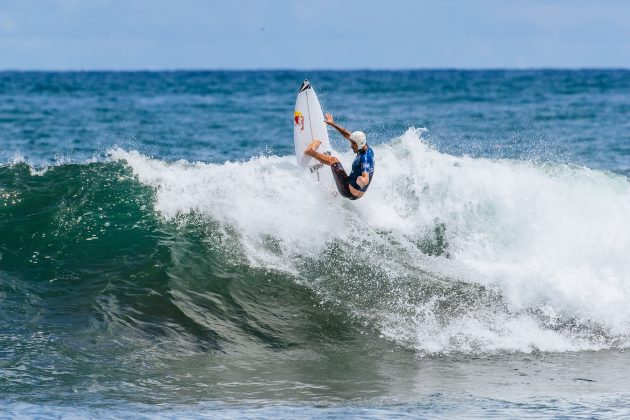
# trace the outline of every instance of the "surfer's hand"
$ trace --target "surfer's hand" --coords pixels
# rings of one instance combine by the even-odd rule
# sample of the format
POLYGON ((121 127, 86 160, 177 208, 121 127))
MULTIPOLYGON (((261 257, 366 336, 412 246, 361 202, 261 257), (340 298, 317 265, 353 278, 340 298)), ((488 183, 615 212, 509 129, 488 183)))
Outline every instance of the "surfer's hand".
POLYGON ((356 180, 357 184, 358 185, 362 188, 364 188, 366 187, 368 183, 363 176, 358 176, 356 180))
POLYGON ((334 120, 332 114, 328 113, 326 113, 325 116, 325 123, 330 125, 334 124, 334 120))

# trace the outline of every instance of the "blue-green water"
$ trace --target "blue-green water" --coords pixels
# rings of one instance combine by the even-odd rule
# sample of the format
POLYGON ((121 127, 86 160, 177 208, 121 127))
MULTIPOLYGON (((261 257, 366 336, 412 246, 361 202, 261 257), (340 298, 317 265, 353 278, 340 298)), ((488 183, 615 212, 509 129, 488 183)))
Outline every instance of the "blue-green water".
MULTIPOLYGON (((0 405, 8 416, 159 417, 485 417, 628 416, 630 323, 630 120, 630 71, 593 71, 233 72, 81 73, 0 73, 0 405), (315 183, 295 165, 291 123, 296 90, 309 77, 324 107, 344 126, 365 131, 376 155, 376 175, 365 198, 351 203, 331 193, 331 186, 315 183)), ((340 136, 331 133, 332 146, 347 167, 353 157, 340 136)))

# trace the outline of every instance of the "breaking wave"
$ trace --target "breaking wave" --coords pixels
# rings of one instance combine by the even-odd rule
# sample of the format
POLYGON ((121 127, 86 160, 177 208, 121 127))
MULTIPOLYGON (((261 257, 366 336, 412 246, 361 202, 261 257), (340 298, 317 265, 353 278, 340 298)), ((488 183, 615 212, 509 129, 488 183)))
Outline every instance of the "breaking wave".
MULTIPOLYGON (((450 156, 434 150, 421 139, 423 129, 411 129, 389 144, 375 147, 376 173, 368 195, 354 203, 337 196, 331 184, 315 182, 296 166, 294 157, 260 156, 249 161, 218 164, 178 162, 170 163, 119 149, 110 151, 110 160, 125 163, 141 183, 154 191, 154 210, 166 223, 205 225, 206 239, 225 251, 224 258, 245 261, 245 266, 287 274, 300 285, 308 288, 322 301, 390 341, 423 354, 592 350, 627 346, 630 330, 630 237, 625 233, 630 225, 630 185, 626 177, 576 166, 450 156)), ((346 167, 353 157, 347 153, 340 156, 346 167)))

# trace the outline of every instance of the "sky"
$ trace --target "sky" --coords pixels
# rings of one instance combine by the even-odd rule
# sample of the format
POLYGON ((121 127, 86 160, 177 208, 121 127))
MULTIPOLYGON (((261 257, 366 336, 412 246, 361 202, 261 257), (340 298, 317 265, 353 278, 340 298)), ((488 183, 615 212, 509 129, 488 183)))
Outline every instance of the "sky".
POLYGON ((392 0, 386 1, 354 0, 0 0, 0 70, 128 70, 193 69, 404 69, 429 68, 630 68, 630 1, 620 0, 585 1, 581 0, 392 0))

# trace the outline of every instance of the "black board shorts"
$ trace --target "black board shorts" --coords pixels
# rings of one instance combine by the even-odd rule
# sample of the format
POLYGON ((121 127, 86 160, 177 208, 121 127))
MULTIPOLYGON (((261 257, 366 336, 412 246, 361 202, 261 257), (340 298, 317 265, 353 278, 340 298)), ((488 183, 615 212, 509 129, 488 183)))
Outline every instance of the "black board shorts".
POLYGON ((339 192, 342 196, 351 200, 355 200, 359 197, 354 196, 350 191, 349 182, 349 177, 340 162, 335 162, 331 167, 332 173, 335 180, 336 185, 339 192))

